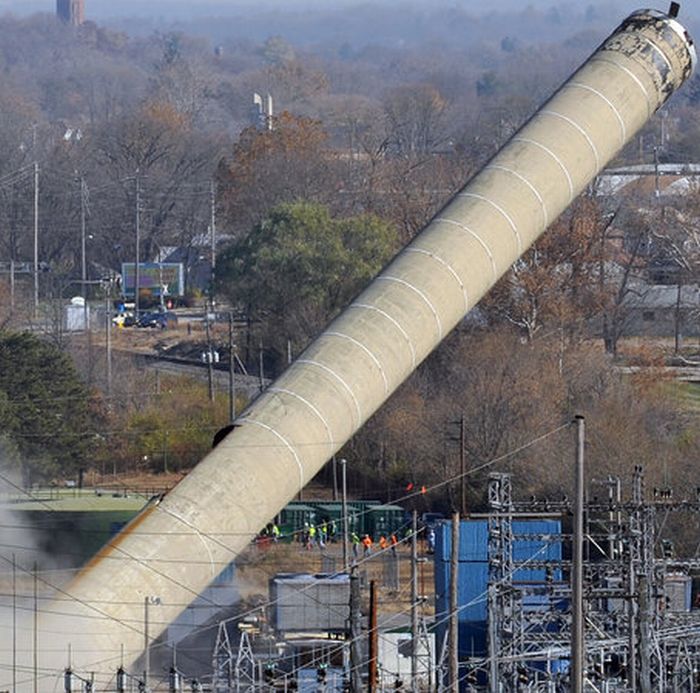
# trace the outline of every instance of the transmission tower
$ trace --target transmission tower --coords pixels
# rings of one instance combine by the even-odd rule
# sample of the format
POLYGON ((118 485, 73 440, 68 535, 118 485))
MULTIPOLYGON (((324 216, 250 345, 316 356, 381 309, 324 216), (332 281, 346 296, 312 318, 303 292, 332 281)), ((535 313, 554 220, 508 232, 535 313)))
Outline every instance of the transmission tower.
POLYGON ((222 620, 219 624, 215 646, 213 654, 213 673, 212 690, 216 693, 228 693, 231 689, 231 685, 233 680, 234 662, 234 658, 229 635, 226 622, 222 620))
POLYGON ((246 630, 242 630, 237 654, 235 662, 234 675, 234 688, 237 693, 248 693, 256 690, 258 669, 248 632, 246 630))

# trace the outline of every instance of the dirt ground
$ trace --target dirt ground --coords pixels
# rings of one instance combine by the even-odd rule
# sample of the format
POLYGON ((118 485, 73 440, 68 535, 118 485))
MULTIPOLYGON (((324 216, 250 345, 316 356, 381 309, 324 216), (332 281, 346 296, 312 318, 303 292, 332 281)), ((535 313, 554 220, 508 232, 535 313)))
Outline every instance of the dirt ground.
MULTIPOLYGON (((343 571, 342 548, 339 544, 332 544, 322 551, 317 547, 308 551, 301 543, 283 543, 251 546, 237 561, 237 578, 244 598, 267 594, 269 579, 282 572, 303 573, 323 573, 343 571)), ((410 546, 399 546, 395 558, 391 557, 391 550, 382 553, 376 552, 367 558, 358 556, 358 568, 366 602, 368 595, 370 582, 375 580, 379 591, 379 614, 403 615, 409 616, 411 604, 411 571, 410 546), (398 566, 398 590, 392 586, 392 561, 398 566)), ((418 594, 425 597, 423 614, 428 617, 434 613, 434 564, 431 556, 425 554, 423 545, 419 544, 418 581, 418 594)))
MULTIPOLYGON (((133 327, 123 328, 114 327, 111 332, 112 349, 152 355, 161 354, 189 358, 197 358, 198 346, 206 342, 206 331, 203 321, 182 321, 179 325, 165 330, 133 327)), ((216 344, 228 344, 228 325, 223 323, 215 323, 210 326, 211 339, 216 344)), ((91 338, 94 346, 104 346, 106 340, 105 329, 92 330, 91 338)), ((75 334, 72 338, 76 343, 84 342, 84 334, 75 334)))

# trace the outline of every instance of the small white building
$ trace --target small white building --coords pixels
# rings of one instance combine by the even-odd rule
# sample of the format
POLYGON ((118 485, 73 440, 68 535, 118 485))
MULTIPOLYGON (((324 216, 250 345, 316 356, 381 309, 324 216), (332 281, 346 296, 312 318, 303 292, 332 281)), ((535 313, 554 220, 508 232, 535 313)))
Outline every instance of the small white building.
POLYGON ((64 307, 64 329, 70 332, 85 331, 90 324, 90 306, 85 304, 85 298, 77 296, 71 299, 70 304, 64 307))
MULTIPOLYGON (((380 631, 378 635, 378 671, 380 688, 392 689, 394 682, 398 679, 403 681, 404 689, 408 689, 410 685, 412 666, 411 656, 412 652, 411 632, 404 632, 380 631)), ((427 690, 435 690, 435 635, 431 633, 425 633, 418 639, 418 651, 417 672, 419 685, 427 690)))

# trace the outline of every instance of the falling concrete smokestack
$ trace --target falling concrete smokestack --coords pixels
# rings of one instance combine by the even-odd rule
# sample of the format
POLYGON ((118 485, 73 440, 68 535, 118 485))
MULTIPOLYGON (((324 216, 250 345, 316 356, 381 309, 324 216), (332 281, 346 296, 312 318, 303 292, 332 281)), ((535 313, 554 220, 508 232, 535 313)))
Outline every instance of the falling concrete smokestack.
POLYGON ((39 647, 41 663, 49 662, 41 648, 57 648, 57 632, 71 632, 73 670, 115 672, 121 646, 129 663, 141 654, 144 640, 143 599, 158 596, 162 604, 151 608, 150 634, 154 636, 246 546, 254 534, 284 507, 415 369, 495 283, 690 75, 696 61, 692 41, 682 26, 667 14, 646 10, 632 14, 472 180, 240 418, 237 427, 158 505, 153 505, 95 558, 66 590, 71 598, 47 609, 74 614, 68 622, 47 612, 41 620, 39 647))

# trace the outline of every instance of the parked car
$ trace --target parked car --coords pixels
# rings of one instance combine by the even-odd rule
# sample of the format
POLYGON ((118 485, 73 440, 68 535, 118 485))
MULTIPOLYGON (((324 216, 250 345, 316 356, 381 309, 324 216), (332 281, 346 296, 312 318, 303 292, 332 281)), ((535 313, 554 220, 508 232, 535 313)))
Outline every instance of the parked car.
POLYGON ((130 327, 136 325, 136 319, 133 312, 127 311, 125 312, 121 312, 112 318, 113 324, 118 327, 130 327))
POLYGON ((421 519, 422 526, 428 529, 434 529, 440 521, 445 520, 446 516, 442 513, 438 512, 427 512, 422 514, 421 519))
POLYGON ((135 326, 142 328, 158 328, 162 329, 171 328, 177 325, 178 321, 177 315, 175 313, 168 311, 154 311, 156 312, 143 313, 138 319, 135 326))

